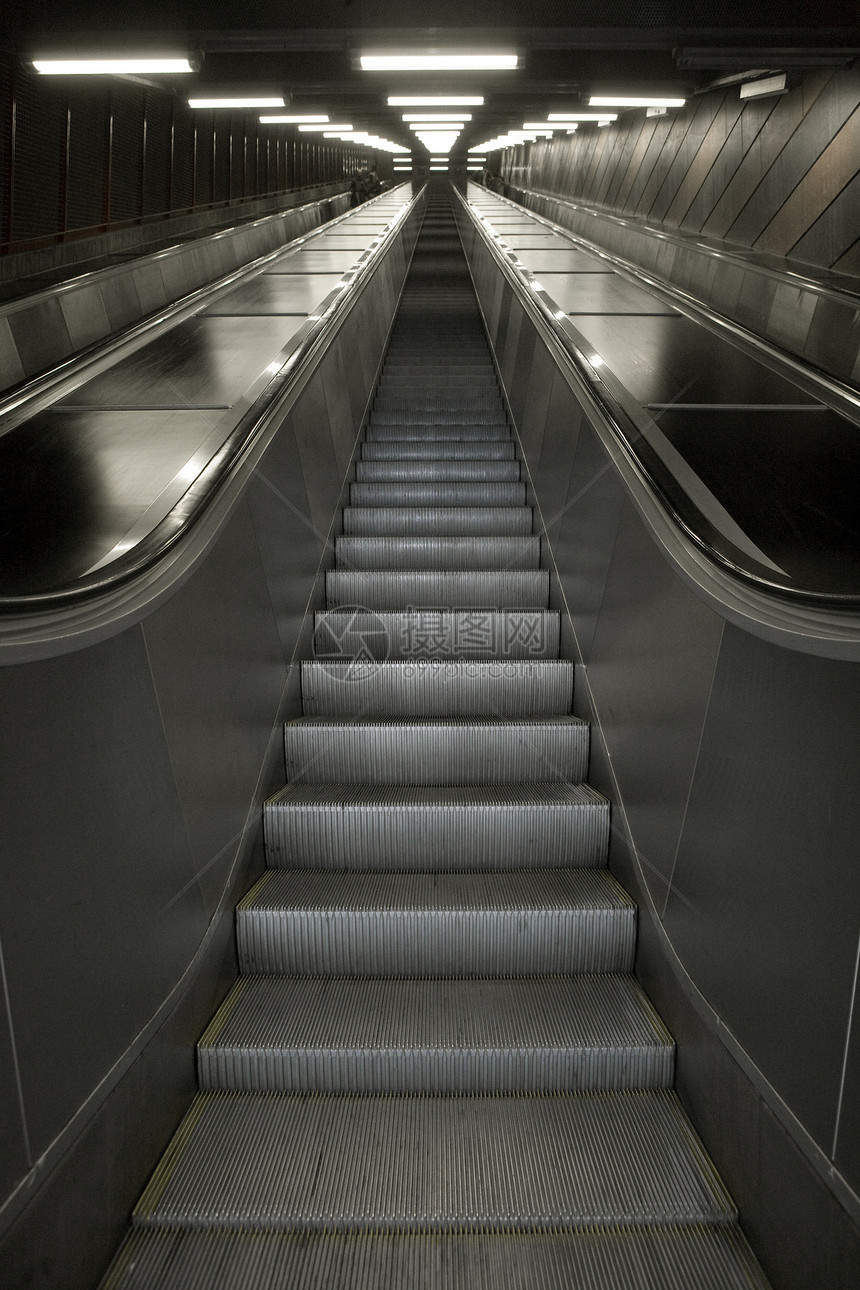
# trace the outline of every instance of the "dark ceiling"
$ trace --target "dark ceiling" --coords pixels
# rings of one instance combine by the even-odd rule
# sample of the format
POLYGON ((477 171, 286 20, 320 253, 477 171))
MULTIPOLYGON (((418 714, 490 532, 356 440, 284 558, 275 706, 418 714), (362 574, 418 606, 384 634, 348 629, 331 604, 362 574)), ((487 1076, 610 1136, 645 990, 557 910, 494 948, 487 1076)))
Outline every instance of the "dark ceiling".
POLYGON ((495 4, 472 0, 337 0, 333 4, 320 0, 237 0, 233 3, 151 0, 140 6, 114 3, 6 0, 0 28, 3 47, 21 57, 77 51, 173 50, 198 56, 201 68, 195 76, 161 80, 179 93, 231 90, 284 93, 293 112, 317 110, 398 141, 410 140, 397 109, 387 107, 386 95, 402 93, 477 93, 486 96, 462 142, 466 145, 555 110, 583 108, 591 93, 664 94, 687 97, 723 77, 750 70, 795 70, 853 60, 860 45, 857 3, 843 0, 738 2, 657 0, 584 2, 576 0, 496 0, 495 4), (435 75, 362 72, 357 64, 358 53, 392 49, 503 48, 520 53, 520 69, 505 73, 435 75))

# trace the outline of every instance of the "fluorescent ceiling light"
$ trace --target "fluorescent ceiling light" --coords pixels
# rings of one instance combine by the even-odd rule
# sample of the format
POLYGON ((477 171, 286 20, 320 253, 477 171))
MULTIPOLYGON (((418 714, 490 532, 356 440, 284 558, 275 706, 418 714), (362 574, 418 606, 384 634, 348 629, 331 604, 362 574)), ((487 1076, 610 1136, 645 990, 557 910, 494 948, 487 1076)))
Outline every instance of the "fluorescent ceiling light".
POLYGON ((188 105, 194 109, 245 108, 284 107, 285 105, 283 97, 254 98, 248 97, 237 97, 233 98, 188 98, 188 105))
POLYGON ((457 121, 441 121, 429 123, 425 122, 409 123, 408 128, 414 132, 431 132, 435 130, 443 131, 447 132, 454 131, 460 132, 465 124, 457 121))
POLYGON ((165 57, 155 58, 134 57, 124 58, 58 60, 33 59, 33 67, 41 74, 95 74, 100 75, 142 73, 189 73, 196 70, 187 59, 165 57))
POLYGON ((354 129, 351 123, 327 123, 323 124, 300 124, 298 127, 299 132, 317 132, 329 130, 333 131, 350 132, 354 129))
POLYGON ((594 112, 595 113, 579 112, 571 112, 569 113, 548 113, 547 120, 550 122, 557 122, 564 123, 571 122, 617 120, 617 114, 594 112))
POLYGON ((682 98, 661 98, 657 97, 651 98, 612 96, 592 96, 589 100, 589 106, 616 107, 683 107, 686 101, 682 98))
POLYGON ((328 123, 329 119, 327 115, 265 115, 260 117, 260 123, 285 124, 293 124, 328 123))
POLYGON ((428 169, 432 172, 447 172, 449 168, 447 164, 445 165, 431 165, 428 169))
POLYGON ((484 102, 484 96, 389 96, 387 102, 390 107, 453 107, 482 106, 484 102))
POLYGON ((438 121, 449 122, 455 119, 459 123, 464 123, 472 120, 472 114, 468 113, 418 113, 410 112, 402 114, 401 119, 406 122, 431 122, 438 121))
POLYGON ((504 70, 517 68, 519 56, 509 53, 440 53, 404 52, 392 54, 360 55, 360 64, 363 70, 388 71, 504 70))

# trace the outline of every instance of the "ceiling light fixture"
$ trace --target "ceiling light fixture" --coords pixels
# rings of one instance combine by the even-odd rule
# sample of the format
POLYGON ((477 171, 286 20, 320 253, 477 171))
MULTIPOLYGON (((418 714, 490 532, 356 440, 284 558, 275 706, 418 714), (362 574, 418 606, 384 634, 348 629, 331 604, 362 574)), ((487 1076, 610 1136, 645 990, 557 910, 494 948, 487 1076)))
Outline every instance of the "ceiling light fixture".
POLYGON ((283 107, 285 103, 283 97, 264 97, 260 98, 242 97, 228 98, 190 98, 187 101, 190 108, 195 109, 250 108, 283 107))
POLYGON ((318 115, 265 115, 260 117, 260 122, 267 124, 296 124, 298 125, 316 123, 328 123, 329 119, 327 115, 316 114, 318 115))
POLYGON ((483 96, 389 96, 387 102, 389 107, 457 107, 482 106, 485 100, 483 96))
POLYGON ((185 74, 196 70, 188 58, 162 57, 107 58, 101 59, 33 59, 33 66, 39 74, 52 75, 118 75, 140 73, 172 73, 185 74))
POLYGON ((456 71, 479 70, 511 70, 518 66, 518 55, 510 53, 478 53, 472 52, 428 53, 415 51, 387 54, 366 54, 359 56, 362 70, 383 71, 456 71))
POLYGON ((350 132, 354 129, 351 123, 326 123, 324 124, 300 124, 298 127, 299 132, 306 132, 335 131, 350 132))
POLYGON ((615 96, 592 96, 589 100, 589 106, 600 107, 658 107, 675 108, 684 106, 686 101, 684 98, 665 98, 655 97, 651 98, 615 96))
POLYGON ((472 114, 468 113, 415 113, 411 112, 402 114, 401 119, 406 122, 450 122, 454 120, 461 124, 472 120, 472 114))

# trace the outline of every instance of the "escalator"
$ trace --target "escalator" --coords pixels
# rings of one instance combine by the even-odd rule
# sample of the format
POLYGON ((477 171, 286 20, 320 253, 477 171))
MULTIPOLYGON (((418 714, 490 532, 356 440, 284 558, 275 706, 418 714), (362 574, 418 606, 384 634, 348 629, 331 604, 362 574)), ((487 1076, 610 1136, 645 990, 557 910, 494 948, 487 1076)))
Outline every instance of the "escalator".
POLYGON ((672 1090, 675 1045, 633 976, 637 911, 607 869, 609 804, 587 784, 588 725, 571 715, 575 665, 560 656, 560 625, 519 458, 447 198, 431 199, 392 336, 314 635, 314 656, 302 664, 302 718, 285 729, 287 784, 264 808, 268 871, 238 906, 236 930, 241 977, 198 1044, 199 1093, 135 1209, 132 1231, 103 1284, 111 1290, 368 1286, 759 1288, 767 1285, 741 1232, 734 1205, 672 1090))

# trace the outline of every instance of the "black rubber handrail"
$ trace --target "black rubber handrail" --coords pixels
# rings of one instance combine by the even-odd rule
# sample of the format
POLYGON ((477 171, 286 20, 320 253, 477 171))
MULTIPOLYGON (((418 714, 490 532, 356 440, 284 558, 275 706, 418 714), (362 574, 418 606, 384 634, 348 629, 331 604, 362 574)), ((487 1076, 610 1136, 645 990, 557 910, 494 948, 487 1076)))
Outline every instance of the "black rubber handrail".
POLYGON ((761 592, 798 605, 821 609, 860 611, 860 595, 790 586, 749 568, 746 562, 751 560, 710 522, 644 438, 641 431, 618 402, 547 303, 546 295, 535 275, 519 262, 516 252, 502 249, 497 238, 489 233, 479 213, 470 211, 467 200, 461 196, 463 207, 480 232, 487 246, 512 281, 518 284, 523 299, 536 309, 600 410, 605 425, 644 485, 656 499, 674 526, 708 559, 742 583, 761 592))
POLYGON ((227 436, 221 446, 172 509, 139 543, 100 569, 62 585, 32 593, 0 596, 0 615, 9 616, 65 610, 111 592, 148 573, 182 541, 239 468, 265 426, 277 412, 298 372, 322 343, 337 319, 348 313, 358 293, 421 198, 423 190, 411 198, 344 276, 348 285, 334 291, 320 304, 326 307, 301 328, 291 342, 292 347, 282 365, 227 436))

